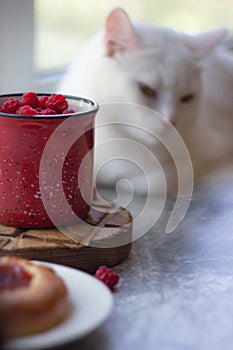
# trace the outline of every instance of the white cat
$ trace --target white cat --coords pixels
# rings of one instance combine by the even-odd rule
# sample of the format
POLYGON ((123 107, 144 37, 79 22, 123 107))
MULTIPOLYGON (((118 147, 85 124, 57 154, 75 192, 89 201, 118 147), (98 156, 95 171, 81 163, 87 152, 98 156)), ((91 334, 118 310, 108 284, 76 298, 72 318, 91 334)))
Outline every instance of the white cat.
POLYGON ((97 101, 101 107, 97 117, 96 140, 97 147, 95 156, 97 168, 102 167, 97 180, 106 184, 114 184, 118 179, 126 178, 133 181, 136 191, 147 191, 148 179, 151 191, 158 191, 164 184, 163 170, 166 176, 169 190, 174 191, 177 185, 177 175, 174 160, 180 171, 180 175, 190 177, 189 159, 176 132, 178 131, 185 143, 191 156, 194 173, 196 179, 225 164, 232 165, 233 105, 233 61, 232 54, 219 45, 225 38, 227 33, 226 29, 218 29, 192 36, 187 34, 142 23, 132 23, 125 12, 118 8, 110 13, 106 20, 105 26, 86 47, 67 73, 59 88, 60 92, 69 94, 84 95, 97 101), (109 125, 105 127, 97 127, 104 123, 109 125), (164 117, 160 118, 156 111, 164 117), (158 138, 162 140, 163 146, 158 138), (175 130, 171 125, 175 125, 175 130), (107 164, 112 159, 116 159, 107 164))

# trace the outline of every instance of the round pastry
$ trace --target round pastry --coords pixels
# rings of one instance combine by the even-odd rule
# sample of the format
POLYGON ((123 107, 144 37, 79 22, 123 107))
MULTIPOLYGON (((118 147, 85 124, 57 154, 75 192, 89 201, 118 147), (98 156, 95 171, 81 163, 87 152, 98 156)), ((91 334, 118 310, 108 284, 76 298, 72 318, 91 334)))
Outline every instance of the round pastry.
POLYGON ((63 281, 52 269, 29 261, 21 258, 10 256, 0 257, 0 317, 2 325, 2 331, 5 338, 22 336, 44 331, 54 326, 64 320, 70 314, 71 308, 71 304, 68 295, 67 289, 63 281))

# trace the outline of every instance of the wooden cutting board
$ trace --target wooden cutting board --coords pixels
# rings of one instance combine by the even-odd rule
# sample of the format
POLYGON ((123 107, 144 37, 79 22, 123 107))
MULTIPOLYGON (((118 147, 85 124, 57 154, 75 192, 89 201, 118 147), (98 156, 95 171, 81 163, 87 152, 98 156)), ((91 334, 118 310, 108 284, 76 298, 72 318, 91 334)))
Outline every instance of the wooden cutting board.
POLYGON ((45 229, 25 229, 0 225, 0 256, 8 255, 12 255, 30 259, 55 263, 77 268, 93 273, 101 264, 110 267, 115 265, 127 257, 131 249, 132 219, 130 213, 123 208, 117 207, 114 203, 97 201, 95 202, 86 219, 74 226, 69 227, 67 231, 68 235, 61 232, 57 228, 45 229), (86 222, 88 225, 88 232, 87 229, 86 222))

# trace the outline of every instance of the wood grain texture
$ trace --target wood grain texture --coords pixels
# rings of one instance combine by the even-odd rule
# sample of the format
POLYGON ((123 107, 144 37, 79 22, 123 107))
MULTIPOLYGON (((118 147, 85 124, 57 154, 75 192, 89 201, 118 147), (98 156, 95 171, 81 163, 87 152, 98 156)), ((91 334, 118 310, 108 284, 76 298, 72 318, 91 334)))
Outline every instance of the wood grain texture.
POLYGON ((97 269, 99 265, 114 266, 128 256, 131 246, 132 224, 132 218, 128 211, 109 202, 101 202, 97 201, 93 206, 86 219, 77 224, 67 228, 62 232, 56 228, 46 229, 24 229, 0 225, 0 256, 7 255, 12 255, 30 259, 61 264, 72 267, 78 268, 88 272, 93 272, 97 269))

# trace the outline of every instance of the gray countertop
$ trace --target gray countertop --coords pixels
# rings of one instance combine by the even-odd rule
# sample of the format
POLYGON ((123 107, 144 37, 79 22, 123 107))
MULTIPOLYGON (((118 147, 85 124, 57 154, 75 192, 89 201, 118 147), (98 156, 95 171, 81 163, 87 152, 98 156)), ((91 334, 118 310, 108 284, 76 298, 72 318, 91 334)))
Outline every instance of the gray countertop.
POLYGON ((187 214, 182 222, 175 231, 170 234, 165 234, 164 229, 172 203, 172 199, 168 200, 166 207, 161 218, 148 233, 133 243, 130 256, 120 264, 113 269, 121 275, 120 285, 114 294, 115 303, 112 313, 106 322, 94 332, 72 344, 62 348, 68 350, 80 349, 85 350, 139 350, 143 349, 176 350, 190 349, 201 350, 233 349, 233 217, 233 179, 217 183, 203 183, 195 192, 187 214))
POLYGON ((170 206, 169 200, 162 216, 155 226, 145 235, 133 243, 131 254, 126 260, 114 268, 122 277, 118 288, 114 295, 115 305, 112 313, 106 322, 96 331, 75 343, 70 345, 67 349, 100 350, 150 349, 169 350, 193 349, 197 350, 233 349, 233 213, 233 181, 226 181, 219 184, 204 184, 196 190, 187 214, 183 221, 173 233, 165 234, 164 229, 170 206))

